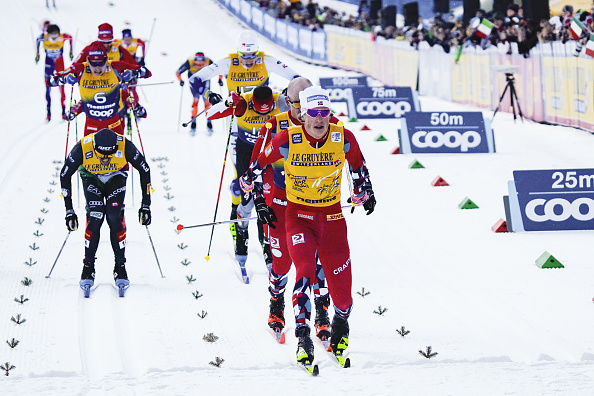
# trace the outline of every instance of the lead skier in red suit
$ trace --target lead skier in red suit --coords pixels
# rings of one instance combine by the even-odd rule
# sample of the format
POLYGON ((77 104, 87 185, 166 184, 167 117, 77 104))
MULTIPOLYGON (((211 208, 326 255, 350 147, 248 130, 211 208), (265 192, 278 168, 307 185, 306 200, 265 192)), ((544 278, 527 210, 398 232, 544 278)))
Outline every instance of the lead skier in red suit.
POLYGON ((348 346, 349 329, 348 319, 352 309, 352 285, 350 252, 348 243, 346 222, 342 213, 340 199, 342 168, 348 161, 350 175, 354 181, 350 199, 354 205, 362 205, 368 215, 374 211, 376 201, 363 156, 353 133, 335 124, 330 123, 331 108, 328 92, 320 87, 310 87, 299 93, 301 113, 304 124, 278 132, 241 178, 241 186, 244 191, 252 191, 259 219, 274 228, 277 217, 274 212, 266 203, 260 188, 262 169, 281 159, 285 161, 284 165, 287 200, 285 222, 289 253, 296 267, 296 283, 293 290, 293 305, 296 322, 295 334, 298 339, 297 361, 302 364, 311 364, 314 359, 314 347, 310 335, 311 305, 310 301, 311 285, 315 282, 316 252, 325 272, 329 290, 334 306, 334 316, 331 327, 330 348, 339 357, 348 346))
MULTIPOLYGON (((262 176, 264 186, 271 186, 271 188, 264 187, 263 191, 266 202, 274 211, 277 217, 276 228, 268 227, 270 244, 272 253, 272 267, 269 274, 270 310, 268 321, 269 326, 278 334, 285 327, 284 310, 284 294, 292 261, 288 249, 285 226, 285 211, 287 203, 284 174, 284 160, 282 159, 263 169, 262 176)), ((299 92, 313 85, 310 80, 304 77, 297 77, 288 84, 285 100, 290 110, 279 114, 269 120, 270 127, 265 126, 261 129, 252 152, 251 163, 255 160, 265 147, 278 132, 293 126, 302 125, 302 118, 300 113, 299 92)), ((325 275, 322 267, 317 261, 316 268, 316 281, 312 284, 313 288, 316 313, 315 321, 316 335, 324 344, 329 343, 330 331, 330 321, 327 313, 330 301, 325 281, 325 275)), ((340 121, 332 115, 330 122, 335 123, 340 121)))

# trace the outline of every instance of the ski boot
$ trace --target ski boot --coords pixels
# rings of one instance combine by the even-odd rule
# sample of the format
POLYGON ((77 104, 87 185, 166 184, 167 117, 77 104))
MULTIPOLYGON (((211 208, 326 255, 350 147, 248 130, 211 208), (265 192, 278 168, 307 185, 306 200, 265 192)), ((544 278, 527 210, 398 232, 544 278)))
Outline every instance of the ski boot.
POLYGON ((349 327, 347 319, 343 319, 335 315, 332 322, 331 328, 330 347, 332 352, 337 356, 342 356, 343 352, 348 346, 349 327))
POLYGON ((62 120, 67 121, 68 121, 68 118, 66 114, 65 108, 63 105, 62 110, 62 115, 61 113, 62 120))
POLYGON ((213 128, 211 120, 207 120, 207 131, 209 136, 211 136, 213 132, 213 128))
POLYGON ((49 122, 50 122, 51 118, 51 110, 48 106, 47 111, 46 121, 49 122))
POLYGON ((296 358, 298 363, 304 365, 312 365, 314 358, 314 345, 312 340, 310 336, 310 328, 306 326, 301 326, 296 329, 295 334, 298 339, 298 346, 296 354, 296 358))
POLYGON ((119 295, 120 297, 124 297, 125 291, 129 286, 130 283, 128 279, 127 272, 125 266, 125 260, 122 262, 118 262, 116 261, 113 274, 116 287, 118 287, 119 295))
POLYGON ((239 227, 236 227, 235 253, 236 258, 239 263, 244 265, 247 260, 249 236, 247 228, 243 229, 239 227))
POLYGON ((196 124, 195 120, 191 122, 191 126, 190 131, 191 136, 195 136, 196 130, 196 124))
MULTIPOLYGON (((236 241, 236 231, 237 227, 236 223, 230 223, 230 227, 229 225, 230 231, 233 239, 234 245, 236 241)), ((234 220, 237 219, 237 209, 238 205, 233 205, 232 203, 232 210, 230 218, 230 220, 234 220)))
POLYGON ((83 263, 84 263, 80 281, 79 284, 84 294, 85 299, 90 297, 90 288, 94 285, 95 273, 94 260, 88 259, 83 259, 83 263))
POLYGON ((321 297, 315 298, 316 317, 315 320, 316 335, 326 349, 328 349, 331 334, 330 329, 330 322, 328 314, 328 309, 330 301, 329 297, 327 296, 325 297, 321 297))
POLYGON ((284 297, 284 293, 276 295, 271 295, 269 309, 270 307, 268 322, 269 327, 273 330, 278 339, 280 339, 280 335, 285 326, 284 310, 285 306, 284 297))

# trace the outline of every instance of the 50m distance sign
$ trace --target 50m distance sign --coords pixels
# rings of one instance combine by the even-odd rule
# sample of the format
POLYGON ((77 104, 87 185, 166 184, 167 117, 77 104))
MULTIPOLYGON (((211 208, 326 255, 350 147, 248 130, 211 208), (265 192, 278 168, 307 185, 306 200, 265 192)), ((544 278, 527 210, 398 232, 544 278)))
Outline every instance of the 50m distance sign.
POLYGON ((404 115, 401 120, 400 141, 401 152, 405 154, 410 153, 495 153, 494 137, 489 120, 484 118, 482 112, 411 112, 404 115))

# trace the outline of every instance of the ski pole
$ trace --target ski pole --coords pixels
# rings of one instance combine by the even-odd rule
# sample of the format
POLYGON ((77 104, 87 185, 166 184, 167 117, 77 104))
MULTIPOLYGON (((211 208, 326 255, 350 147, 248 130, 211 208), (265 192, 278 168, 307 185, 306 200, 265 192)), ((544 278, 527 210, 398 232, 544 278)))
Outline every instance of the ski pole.
MULTIPOLYGON (((77 207, 80 208, 80 179, 77 175, 76 180, 77 178, 77 207)), ((78 143, 78 125, 77 118, 75 118, 75 138, 78 143)), ((79 173, 78 169, 77 171, 77 174, 79 173)), ((76 105, 76 100, 75 103, 76 105)))
POLYGON ((224 224, 235 223, 244 221, 248 221, 257 220, 257 217, 251 217, 247 218, 241 218, 232 220, 228 220, 213 222, 195 225, 187 226, 183 226, 182 224, 178 224, 176 228, 179 231, 190 228, 197 228, 199 227, 219 225, 224 224))
POLYGON ((149 38, 147 41, 147 42, 144 53, 144 58, 146 59, 147 54, 148 50, 148 46, 150 45, 152 38, 153 33, 156 20, 156 18, 153 18, 153 22, 151 28, 150 35, 149 33, 149 38))
POLYGON ((160 85, 164 85, 173 84, 174 82, 175 81, 170 81, 168 82, 151 83, 147 84, 131 84, 128 86, 133 87, 140 87, 149 86, 160 85))
POLYGON ((183 127, 186 127, 194 121, 201 115, 206 111, 210 109, 213 106, 209 106, 209 107, 204 109, 195 116, 191 118, 188 122, 182 124, 183 127))
MULTIPOLYGON (((183 99, 183 88, 184 87, 180 86, 181 91, 180 92, 180 101, 178 115, 178 125, 177 130, 179 133, 181 121, 182 103, 183 99)), ((187 124, 183 126, 186 127, 187 125, 187 124)))
POLYGON ((70 230, 69 230, 56 258, 52 266, 50 271, 46 277, 44 278, 50 278, 52 272, 58 260, 67 241, 71 232, 70 230))
MULTIPOLYGON (((68 117, 67 132, 66 144, 65 153, 65 163, 68 153, 68 144, 69 136, 70 122, 70 117, 68 117)), ((72 98, 74 86, 73 84, 71 87, 70 99, 69 108, 69 113, 71 112, 72 106, 72 98)))
MULTIPOLYGON (((232 114, 229 129, 224 158, 221 175, 218 192, 214 215, 213 218, 213 222, 215 222, 218 209, 223 179, 226 162, 232 130, 234 115, 235 117, 235 105, 232 110, 232 114)), ((213 235, 214 231, 214 223, 211 230, 211 233, 208 250, 207 254, 204 258, 208 261, 210 260, 210 256, 209 256, 211 248, 213 235)))
POLYGON ((164 278, 159 261, 157 255, 148 227, 148 225, 146 225, 146 230, 153 250, 158 267, 162 278, 164 278))

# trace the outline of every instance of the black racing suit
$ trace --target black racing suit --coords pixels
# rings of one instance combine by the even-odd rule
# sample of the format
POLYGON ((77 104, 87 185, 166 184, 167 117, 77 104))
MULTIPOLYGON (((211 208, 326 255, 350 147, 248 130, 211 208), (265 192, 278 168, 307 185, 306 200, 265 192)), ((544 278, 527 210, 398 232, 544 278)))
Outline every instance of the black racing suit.
MULTIPOLYGON (((83 152, 80 140, 69 154, 60 174, 61 187, 65 202, 66 210, 73 210, 71 191, 71 177, 79 168, 86 201, 86 215, 87 225, 85 231, 85 262, 94 262, 100 238, 100 229, 105 217, 110 228, 110 238, 116 263, 125 263, 125 253, 126 231, 123 220, 124 214, 124 200, 129 166, 127 165, 115 172, 101 175, 101 181, 99 176, 90 172, 81 166, 83 162, 83 152)), ((133 143, 128 140, 125 145, 125 158, 127 162, 137 169, 140 175, 140 180, 142 196, 142 205, 150 205, 151 201, 150 192, 150 169, 144 157, 138 150, 133 143)))

